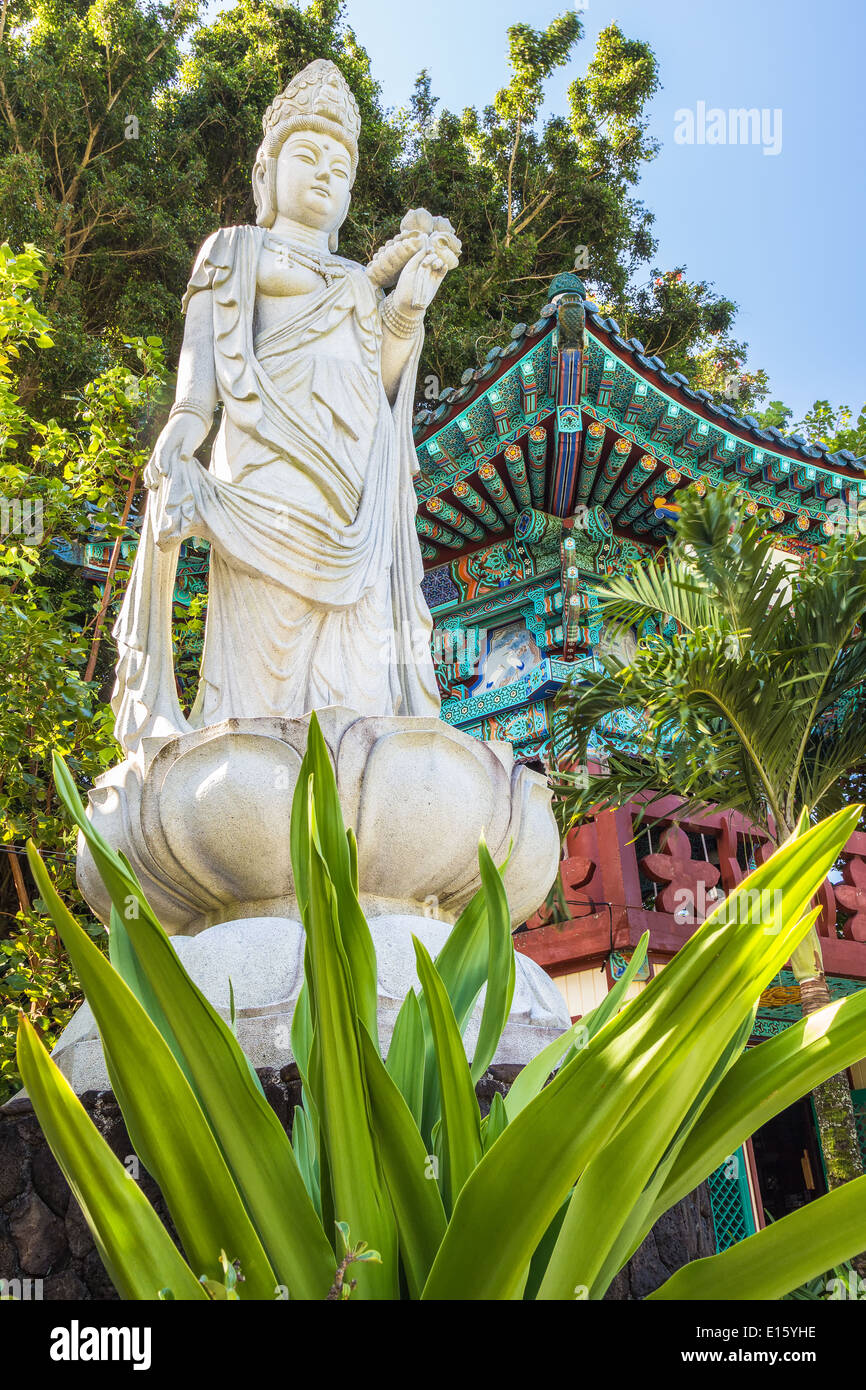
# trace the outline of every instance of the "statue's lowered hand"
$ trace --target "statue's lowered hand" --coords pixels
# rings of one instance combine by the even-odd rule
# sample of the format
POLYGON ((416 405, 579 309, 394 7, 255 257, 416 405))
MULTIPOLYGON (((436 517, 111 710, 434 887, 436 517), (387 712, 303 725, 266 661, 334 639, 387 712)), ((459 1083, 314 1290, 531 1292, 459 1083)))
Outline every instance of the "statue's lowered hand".
POLYGON ((191 459, 207 435, 208 427, 198 415, 188 411, 180 410, 170 416, 158 439, 144 472, 144 483, 149 490, 157 490, 163 478, 170 477, 177 462, 191 459))

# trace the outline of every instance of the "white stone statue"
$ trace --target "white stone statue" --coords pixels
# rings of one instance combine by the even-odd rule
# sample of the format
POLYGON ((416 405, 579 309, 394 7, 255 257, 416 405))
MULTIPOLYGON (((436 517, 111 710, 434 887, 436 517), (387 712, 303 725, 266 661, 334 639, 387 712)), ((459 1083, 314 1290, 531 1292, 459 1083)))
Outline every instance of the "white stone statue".
POLYGON ((405 217, 400 233, 365 268, 336 254, 338 231, 347 216, 358 159, 359 110, 335 65, 318 59, 298 74, 267 110, 253 176, 258 225, 222 228, 207 239, 198 255, 184 301, 186 324, 174 406, 144 475, 151 492, 134 571, 115 631, 120 656, 113 702, 117 736, 126 753, 135 757, 142 740, 209 726, 228 718, 298 717, 311 710, 340 704, 367 715, 437 715, 440 703, 429 649, 431 618, 420 589, 423 568, 414 523, 416 505, 412 481, 417 465, 410 427, 425 311, 462 248, 449 222, 418 209, 405 217), (179 545, 193 535, 211 543, 207 623, 197 701, 187 722, 177 701, 170 636, 171 608, 179 545), (219 402, 222 418, 207 472, 194 457, 209 431, 219 402))
MULTIPOLYGON (((443 722, 430 651, 431 618, 420 589, 422 566, 415 525, 411 415, 424 312, 461 248, 448 221, 415 209, 366 269, 335 254, 337 233, 348 211, 360 123, 357 106, 334 64, 317 60, 296 77, 268 110, 253 177, 259 225, 220 229, 201 247, 185 299, 186 323, 175 404, 145 473, 150 495, 135 565, 115 632, 119 655, 113 705, 124 759, 96 779, 87 813, 114 849, 125 853, 194 980, 227 1018, 231 988, 240 1042, 256 1065, 281 1066, 290 1058, 290 1024, 302 977, 304 935, 293 877, 288 829, 312 710, 317 712, 335 772, 344 819, 357 835, 359 897, 374 936, 378 962, 380 1039, 386 1047, 402 997, 417 984, 412 934, 439 952, 457 916, 479 888, 478 845, 481 834, 503 873, 514 926, 538 908, 557 870, 560 846, 545 778, 515 763, 510 745, 477 739, 443 722), (172 660, 171 613, 179 546, 190 535, 211 543, 207 625, 198 696, 189 721, 178 703, 172 660), (196 458, 220 402, 223 414, 207 471, 196 458)), ((529 957, 517 955, 514 1002, 496 1061, 523 1063, 569 1024, 568 1009, 556 986, 529 957)), ((108 1081, 93 1015, 84 1003, 54 1049, 58 1063, 77 1090, 106 1087, 108 1081)), ((110 922, 110 901, 83 836, 76 861, 80 890, 101 921, 110 922)))

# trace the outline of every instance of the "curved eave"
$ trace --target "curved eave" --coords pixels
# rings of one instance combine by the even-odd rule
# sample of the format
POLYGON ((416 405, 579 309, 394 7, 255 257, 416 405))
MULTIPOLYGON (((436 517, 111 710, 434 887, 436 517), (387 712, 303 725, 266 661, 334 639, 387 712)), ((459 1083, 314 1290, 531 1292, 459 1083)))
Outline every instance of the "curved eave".
POLYGON ((667 526, 656 510, 656 498, 671 500, 680 486, 735 481, 754 508, 770 514, 770 526, 805 544, 817 544, 827 535, 828 507, 850 504, 866 494, 866 459, 810 445, 799 436, 785 436, 691 388, 680 374, 667 372, 662 358, 648 357, 638 339, 623 340, 616 322, 600 315, 576 276, 559 276, 551 288, 553 297, 533 326, 518 325, 506 350, 494 350, 480 370, 466 372, 457 391, 445 391, 439 405, 416 415, 415 439, 421 471, 416 483, 419 505, 419 531, 426 562, 436 564, 495 543, 511 534, 517 514, 527 506, 566 517, 582 504, 608 506, 616 533, 653 545, 664 542, 667 526))
POLYGON ((790 459, 803 466, 815 465, 835 473, 846 472, 857 479, 866 472, 866 457, 857 457, 847 450, 834 453, 820 445, 811 445, 800 435, 785 435, 775 427, 764 430, 752 416, 738 417, 734 408, 715 402, 709 392, 692 389, 681 373, 668 373, 662 358, 646 356, 642 345, 637 339, 623 340, 615 320, 600 316, 589 301, 584 301, 589 329, 588 336, 615 355, 625 368, 651 385, 667 400, 680 405, 715 428, 723 430, 735 438, 745 447, 762 449, 774 455, 790 459))

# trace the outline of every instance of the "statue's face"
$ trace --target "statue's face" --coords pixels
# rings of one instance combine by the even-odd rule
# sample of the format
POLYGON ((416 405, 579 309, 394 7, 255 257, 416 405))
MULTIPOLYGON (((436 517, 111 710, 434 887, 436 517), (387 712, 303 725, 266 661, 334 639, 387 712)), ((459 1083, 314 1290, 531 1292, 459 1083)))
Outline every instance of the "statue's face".
POLYGON ((351 195, 351 157, 345 146, 333 137, 313 131, 297 131, 289 135, 279 153, 276 170, 277 212, 314 229, 330 232, 340 228, 347 212, 351 195))

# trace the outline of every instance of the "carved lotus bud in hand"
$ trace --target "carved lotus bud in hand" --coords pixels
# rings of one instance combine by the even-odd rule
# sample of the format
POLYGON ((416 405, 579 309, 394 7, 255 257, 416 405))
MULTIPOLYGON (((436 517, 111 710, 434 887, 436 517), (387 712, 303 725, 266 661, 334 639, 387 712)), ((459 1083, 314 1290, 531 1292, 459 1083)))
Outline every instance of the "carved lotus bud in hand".
POLYGON ((425 309, 432 300, 447 272, 457 266, 462 245, 447 217, 434 217, 424 208, 409 210, 402 220, 400 232, 376 254, 367 269, 368 276, 378 287, 387 288, 396 284, 395 302, 401 310, 425 309))
POLYGON ((388 289, 393 287, 405 265, 412 257, 427 246, 428 229, 422 221, 426 218, 432 226, 433 218, 424 209, 409 211, 402 220, 400 232, 377 251, 367 268, 366 274, 377 288, 388 289))
POLYGON ((404 224, 412 218, 409 235, 424 231, 424 245, 409 259, 401 272, 394 291, 395 307, 402 312, 425 310, 432 301, 447 273, 457 266, 462 245, 449 220, 443 217, 433 217, 424 210, 417 210, 404 217, 404 224))

